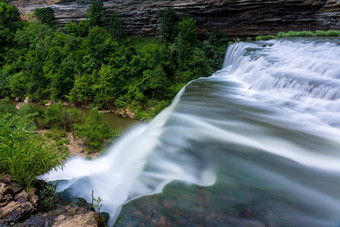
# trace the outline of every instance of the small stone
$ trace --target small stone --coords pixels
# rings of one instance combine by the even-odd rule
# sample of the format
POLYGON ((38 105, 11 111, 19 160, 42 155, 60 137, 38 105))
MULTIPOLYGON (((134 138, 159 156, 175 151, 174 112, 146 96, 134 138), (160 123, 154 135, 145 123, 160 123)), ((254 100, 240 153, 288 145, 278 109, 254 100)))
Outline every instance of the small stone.
POLYGON ((3 196, 2 196, 0 200, 0 207, 2 207, 6 205, 9 201, 13 199, 13 196, 11 194, 7 194, 3 196))
POLYGON ((4 176, 0 178, 0 181, 2 181, 6 183, 8 183, 12 182, 12 178, 11 175, 8 174, 4 175, 4 176))
POLYGON ((24 203, 29 200, 29 194, 25 191, 23 191, 21 192, 14 197, 14 200, 21 204, 24 203))

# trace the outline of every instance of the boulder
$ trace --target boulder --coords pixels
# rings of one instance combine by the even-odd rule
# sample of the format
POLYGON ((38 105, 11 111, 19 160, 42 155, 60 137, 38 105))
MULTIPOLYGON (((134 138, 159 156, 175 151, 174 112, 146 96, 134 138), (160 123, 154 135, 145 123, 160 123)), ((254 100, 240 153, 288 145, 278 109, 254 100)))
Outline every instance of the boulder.
POLYGON ((17 183, 13 182, 11 176, 7 175, 0 178, 0 224, 13 224, 26 219, 33 213, 37 210, 38 202, 38 197, 36 194, 36 189, 32 189, 28 192, 22 189, 17 183))
POLYGON ((80 226, 85 227, 105 227, 106 225, 105 221, 99 214, 95 212, 82 207, 76 206, 66 205, 68 206, 61 206, 58 208, 44 213, 40 213, 33 215, 19 226, 42 226, 65 227, 76 227, 80 226))

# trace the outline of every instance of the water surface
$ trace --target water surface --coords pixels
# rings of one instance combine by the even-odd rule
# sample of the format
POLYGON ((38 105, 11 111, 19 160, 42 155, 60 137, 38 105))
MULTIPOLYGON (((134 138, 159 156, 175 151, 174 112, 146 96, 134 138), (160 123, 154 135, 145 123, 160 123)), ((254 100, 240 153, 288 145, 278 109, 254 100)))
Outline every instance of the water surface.
POLYGON ((340 80, 340 39, 282 39, 263 42, 245 43, 236 43, 229 47, 223 69, 208 78, 203 78, 190 82, 178 95, 173 104, 159 115, 150 123, 139 126, 122 137, 110 150, 107 155, 95 161, 88 161, 77 158, 67 163, 64 171, 52 172, 46 177, 52 180, 61 179, 69 180, 58 186, 58 190, 65 190, 74 196, 82 196, 90 201, 92 190, 103 199, 103 210, 111 213, 110 225, 114 224, 123 204, 125 204, 116 226, 137 225, 141 223, 146 225, 219 226, 337 226, 340 221, 340 80))

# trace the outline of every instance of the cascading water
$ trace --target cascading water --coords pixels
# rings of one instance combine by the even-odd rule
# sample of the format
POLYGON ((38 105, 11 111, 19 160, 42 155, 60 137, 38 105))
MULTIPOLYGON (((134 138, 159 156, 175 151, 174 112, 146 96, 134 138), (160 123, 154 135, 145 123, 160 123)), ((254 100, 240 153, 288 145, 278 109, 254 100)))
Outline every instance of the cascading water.
MULTIPOLYGON (((49 180, 68 180, 58 185, 58 191, 64 190, 76 197, 82 197, 90 201, 92 191, 103 199, 103 210, 111 214, 111 224, 115 221, 123 204, 130 202, 127 206, 147 200, 153 201, 154 196, 131 201, 142 196, 161 193, 164 187, 175 180, 190 184, 174 193, 182 198, 186 196, 193 199, 175 201, 168 198, 170 191, 160 195, 163 202, 155 205, 163 224, 175 225, 274 226, 336 226, 340 221, 340 108, 340 39, 284 39, 263 42, 247 43, 236 43, 229 47, 223 69, 208 78, 202 78, 191 82, 179 94, 172 105, 158 116, 149 124, 139 126, 125 135, 101 158, 91 161, 75 158, 66 163, 64 171, 51 172, 43 177, 49 180), (179 208, 186 215, 175 216, 179 208), (205 189, 194 185, 209 186, 205 189)), ((123 208, 123 218, 116 223, 123 226, 131 220, 142 221, 147 224, 149 218, 136 214, 125 214, 123 208)))

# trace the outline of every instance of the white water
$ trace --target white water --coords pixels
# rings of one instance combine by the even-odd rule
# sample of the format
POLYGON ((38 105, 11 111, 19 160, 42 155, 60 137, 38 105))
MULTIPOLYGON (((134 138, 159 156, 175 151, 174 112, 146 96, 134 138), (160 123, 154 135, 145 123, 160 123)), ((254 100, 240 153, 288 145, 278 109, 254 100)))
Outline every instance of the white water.
POLYGON ((179 100, 175 100, 172 105, 166 109, 154 119, 151 123, 140 125, 129 132, 112 147, 108 149, 107 154, 95 160, 86 160, 80 157, 75 157, 65 163, 63 170, 53 171, 41 177, 47 181, 64 180, 68 180, 58 184, 57 191, 60 192, 65 190, 74 197, 79 197, 84 198, 90 203, 92 199, 92 190, 94 193, 94 198, 100 197, 103 199, 101 212, 108 212, 110 215, 109 225, 113 225, 120 211, 122 205, 133 199, 143 196, 157 193, 161 193, 164 186, 173 181, 178 180, 193 184, 204 186, 208 186, 214 184, 215 180, 215 175, 212 166, 208 165, 202 166, 196 164, 202 161, 189 152, 180 149, 186 146, 185 141, 181 141, 180 137, 176 142, 176 147, 166 147, 166 141, 162 141, 162 135, 166 129, 164 125, 179 100))
MULTIPOLYGON (((329 182, 322 187, 317 183, 324 180, 315 176, 305 179, 311 169, 331 176, 340 174, 340 44, 340 40, 306 39, 293 39, 251 43, 237 43, 229 47, 223 69, 215 73, 212 77, 199 79, 187 85, 177 97, 172 105, 158 116, 149 124, 139 126, 125 135, 108 151, 107 155, 93 161, 74 158, 67 163, 63 171, 52 172, 43 177, 49 180, 69 180, 59 184, 58 191, 66 190, 74 196, 82 197, 91 202, 91 190, 97 196, 103 198, 103 211, 110 212, 112 224, 119 213, 122 205, 135 198, 161 192, 165 185, 174 180, 205 186, 213 185, 216 179, 230 178, 230 187, 243 181, 237 176, 246 169, 256 177, 280 186, 264 186, 256 184, 250 187, 263 190, 264 195, 269 191, 280 192, 281 198, 298 203, 300 207, 314 207, 327 213, 316 217, 305 210, 296 210, 302 213, 301 219, 304 224, 332 226, 340 219, 340 188, 337 183, 329 182), (242 159, 228 164, 235 166, 226 176, 216 172, 215 167, 227 168, 226 163, 220 164, 220 160, 234 157, 235 149, 241 153, 275 155, 282 158, 282 166, 286 165, 284 160, 288 159, 302 166, 304 171, 287 176, 287 169, 271 170, 257 161, 249 162, 242 159)), ((288 226, 284 219, 281 224, 288 226)))

